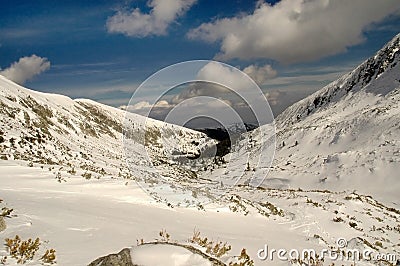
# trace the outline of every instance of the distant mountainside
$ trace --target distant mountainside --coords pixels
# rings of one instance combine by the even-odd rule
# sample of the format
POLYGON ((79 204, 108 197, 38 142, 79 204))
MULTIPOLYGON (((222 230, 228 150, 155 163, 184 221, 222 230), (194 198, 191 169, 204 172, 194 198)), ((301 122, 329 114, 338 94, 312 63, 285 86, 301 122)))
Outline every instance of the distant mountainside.
POLYGON ((185 158, 190 158, 201 152, 200 150, 209 143, 211 147, 215 142, 202 133, 182 127, 143 117, 132 113, 127 114, 121 110, 89 100, 83 99, 72 100, 66 96, 36 92, 25 88, 1 76, 0 77, 0 158, 4 160, 15 160, 24 161, 31 166, 47 166, 50 170, 56 166, 62 166, 61 171, 54 174, 60 181, 65 180, 64 176, 75 175, 80 175, 86 178, 123 178, 137 180, 146 180, 154 175, 154 165, 166 176, 171 176, 178 179, 187 176, 193 176, 193 171, 173 165, 168 161, 173 153, 185 158), (133 144, 124 142, 123 128, 128 129, 128 125, 136 129, 137 138, 143 137, 133 144), (136 153, 126 156, 127 149, 124 150, 124 144, 130 146, 136 153), (144 144, 147 148, 148 158, 142 153, 137 153, 144 144), (153 166, 143 164, 147 159, 153 166), (131 163, 129 168, 126 163, 127 159, 131 163))
POLYGON ((400 166, 400 34, 395 37, 372 57, 364 62, 354 70, 328 85, 315 93, 291 106, 276 118, 277 138, 277 150, 273 167, 264 185, 268 186, 289 187, 304 187, 339 190, 352 189, 368 193, 372 193, 386 199, 397 200, 400 187, 399 171, 400 166))
POLYGON ((22 87, 0 76, 0 115, 1 121, 0 128, 3 141, 1 145, 2 159, 25 160, 31 164, 40 163, 51 165, 63 165, 71 168, 91 168, 98 171, 107 165, 104 157, 114 158, 114 163, 122 158, 120 143, 121 139, 123 112, 104 105, 99 104, 89 100, 73 100, 65 96, 35 92, 22 87), (105 144, 95 145, 99 139, 105 144))

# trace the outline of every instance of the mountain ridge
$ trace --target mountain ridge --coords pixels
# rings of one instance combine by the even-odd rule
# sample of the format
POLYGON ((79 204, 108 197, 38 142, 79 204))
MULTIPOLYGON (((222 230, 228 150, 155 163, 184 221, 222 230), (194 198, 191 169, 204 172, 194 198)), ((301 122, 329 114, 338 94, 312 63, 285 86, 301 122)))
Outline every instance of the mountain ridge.
MULTIPOLYGON (((67 96, 38 92, 23 87, 5 78, 0 75, 0 117, 1 121, 0 130, 2 141, 0 148, 1 158, 5 160, 21 160, 33 166, 47 165, 51 168, 56 165, 61 166, 63 171, 55 172, 55 176, 81 175, 86 178, 99 178, 103 177, 112 178, 122 177, 127 179, 144 178, 152 173, 151 168, 129 169, 125 162, 124 141, 123 129, 130 123, 137 127, 145 122, 143 141, 154 141, 153 145, 147 147, 152 153, 152 158, 158 164, 168 164, 163 159, 169 147, 163 145, 174 145, 174 149, 184 154, 189 153, 199 148, 193 143, 201 143, 209 141, 205 134, 189 129, 155 120, 131 113, 87 99, 72 99, 67 96), (148 137, 160 131, 169 133, 161 140, 153 139, 148 137), (180 134, 180 138, 175 137, 180 134)), ((147 158, 139 157, 133 157, 134 163, 139 164, 147 158)))
POLYGON ((289 107, 280 115, 276 119, 277 135, 277 150, 273 167, 266 184, 278 186, 301 187, 341 190, 352 189, 377 196, 381 199, 396 202, 396 193, 400 189, 397 174, 400 164, 399 158, 400 136, 399 118, 400 114, 400 33, 374 55, 352 71, 313 94, 289 107))
MULTIPOLYGON (((397 70, 399 67, 398 63, 400 55, 399 51, 400 47, 400 33, 399 33, 373 56, 367 59, 353 70, 327 85, 311 95, 290 106, 276 118, 277 127, 280 128, 296 123, 315 111, 316 109, 324 107, 339 100, 347 95, 351 92, 353 93, 360 90, 375 79, 379 78, 384 71, 397 70)), ((386 94, 389 91, 381 90, 383 91, 375 90, 377 94, 382 93, 386 94)), ((397 87, 400 82, 397 78, 397 87)), ((392 82, 396 82, 395 78, 392 82)))

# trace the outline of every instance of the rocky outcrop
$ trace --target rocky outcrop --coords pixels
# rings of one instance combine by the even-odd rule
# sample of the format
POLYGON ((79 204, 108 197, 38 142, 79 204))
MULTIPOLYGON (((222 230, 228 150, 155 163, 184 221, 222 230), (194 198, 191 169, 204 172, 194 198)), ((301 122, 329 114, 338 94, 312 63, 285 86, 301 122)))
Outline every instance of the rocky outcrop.
POLYGON ((137 265, 132 263, 132 257, 131 259, 130 249, 126 248, 122 250, 117 254, 111 254, 97 259, 88 265, 89 266, 139 266, 137 265))
MULTIPOLYGON (((135 259, 131 257, 130 249, 126 248, 117 254, 112 254, 97 259, 87 266, 139 266, 134 263, 135 259)), ((193 254, 199 255, 207 261, 209 261, 212 266, 225 266, 227 265, 217 259, 210 256, 204 253, 198 249, 192 246, 184 244, 177 243, 163 242, 150 242, 140 245, 143 246, 154 246, 159 245, 174 246, 182 248, 187 250, 193 254)))

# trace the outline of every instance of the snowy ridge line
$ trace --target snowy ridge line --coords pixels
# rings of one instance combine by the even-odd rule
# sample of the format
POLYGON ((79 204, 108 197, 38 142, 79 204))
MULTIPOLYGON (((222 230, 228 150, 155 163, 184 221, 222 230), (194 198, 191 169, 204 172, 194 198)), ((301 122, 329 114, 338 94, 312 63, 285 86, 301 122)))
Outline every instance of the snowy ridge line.
POLYGON ((283 129, 298 122, 319 109, 338 101, 351 92, 357 92, 375 80, 379 78, 382 73, 391 69, 397 66, 400 56, 400 33, 375 54, 376 55, 366 60, 355 69, 322 88, 322 89, 303 99, 289 107, 276 118, 277 128, 279 129, 283 129))

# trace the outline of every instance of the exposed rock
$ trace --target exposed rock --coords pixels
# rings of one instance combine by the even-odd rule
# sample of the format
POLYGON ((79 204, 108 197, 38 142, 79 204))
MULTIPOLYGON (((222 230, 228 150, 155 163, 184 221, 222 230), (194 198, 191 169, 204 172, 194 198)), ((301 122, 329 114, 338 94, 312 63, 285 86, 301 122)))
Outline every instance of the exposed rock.
MULTIPOLYGON (((97 259, 87 266, 140 266, 137 264, 133 263, 134 259, 132 260, 130 249, 126 248, 117 254, 111 254, 97 259)), ((225 266, 227 265, 217 259, 210 256, 204 253, 198 249, 192 246, 178 243, 162 242, 151 242, 140 245, 143 246, 147 246, 147 245, 151 246, 160 245, 175 246, 183 248, 187 250, 193 254, 199 255, 209 262, 214 266, 225 266)))
POLYGON ((117 254, 111 254, 97 259, 88 265, 89 266, 139 266, 137 265, 132 263, 131 255, 130 253, 130 249, 126 248, 122 250, 117 254))
POLYGON ((5 230, 6 228, 6 224, 4 219, 3 216, 0 216, 0 232, 5 230))

